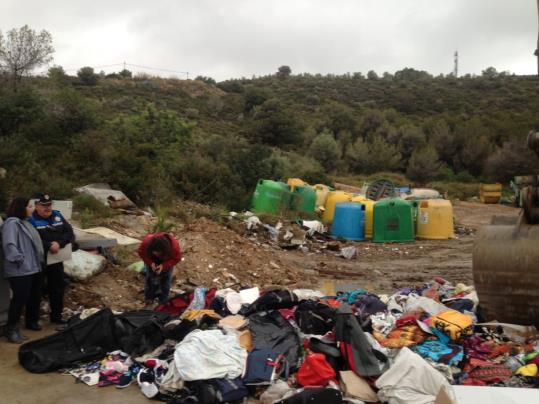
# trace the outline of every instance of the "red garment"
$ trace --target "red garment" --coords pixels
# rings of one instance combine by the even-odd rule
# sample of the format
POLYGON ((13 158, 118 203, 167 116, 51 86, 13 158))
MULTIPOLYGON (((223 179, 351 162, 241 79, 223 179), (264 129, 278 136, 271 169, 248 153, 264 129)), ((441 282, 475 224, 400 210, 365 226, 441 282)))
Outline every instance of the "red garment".
POLYGON ((335 371, 326 360, 325 355, 320 353, 313 353, 306 356, 305 361, 298 370, 297 377, 298 383, 302 386, 326 386, 331 381, 336 381, 336 375, 335 371))
POLYGON ((149 243, 153 238, 165 236, 169 241, 171 245, 171 250, 169 256, 163 258, 162 266, 163 270, 167 270, 171 268, 179 262, 181 261, 182 255, 179 243, 173 235, 168 233, 160 232, 159 233, 149 234, 146 236, 139 247, 138 252, 139 255, 146 265, 150 266, 153 264, 155 264, 154 257, 148 255, 146 249, 149 243))
MULTIPOLYGON (((184 313, 194 299, 194 292, 180 294, 170 299, 165 303, 159 305, 153 310, 159 312, 166 312, 174 316, 179 316, 184 313)), ((213 300, 215 297, 217 289, 215 287, 208 290, 205 295, 205 309, 209 309, 213 300)))
POLYGON ((511 370, 503 364, 499 364, 477 359, 471 358, 469 362, 464 365, 463 371, 469 374, 469 378, 476 382, 492 383, 503 382, 511 378, 512 374, 511 370))

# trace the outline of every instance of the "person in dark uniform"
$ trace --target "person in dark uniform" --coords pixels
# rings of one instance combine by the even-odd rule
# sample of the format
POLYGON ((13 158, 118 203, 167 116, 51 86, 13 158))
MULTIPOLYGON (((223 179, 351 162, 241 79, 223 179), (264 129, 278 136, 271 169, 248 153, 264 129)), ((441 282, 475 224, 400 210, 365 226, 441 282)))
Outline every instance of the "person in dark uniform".
MULTIPOLYGON (((37 194, 35 201, 35 209, 29 220, 37 230, 41 238, 45 255, 58 253, 60 249, 71 243, 74 243, 75 239, 73 228, 58 210, 52 210, 52 199, 49 195, 43 194, 37 194)), ((64 267, 63 262, 59 262, 44 266, 44 276, 46 280, 49 298, 51 312, 50 317, 51 322, 57 324, 65 324, 66 322, 62 317, 64 301, 64 267)))

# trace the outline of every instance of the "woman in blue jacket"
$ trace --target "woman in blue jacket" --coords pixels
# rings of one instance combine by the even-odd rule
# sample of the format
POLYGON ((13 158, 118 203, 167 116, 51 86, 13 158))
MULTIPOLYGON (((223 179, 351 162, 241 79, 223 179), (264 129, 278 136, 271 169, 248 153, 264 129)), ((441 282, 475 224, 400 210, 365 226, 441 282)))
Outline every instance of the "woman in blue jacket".
POLYGON ((41 296, 41 275, 43 256, 43 248, 40 237, 34 227, 25 219, 33 213, 33 207, 29 203, 29 199, 19 197, 12 201, 7 212, 7 218, 2 227, 2 244, 4 255, 4 276, 8 281, 12 291, 6 328, 6 335, 9 342, 20 343, 27 338, 21 334, 18 324, 24 307, 26 307, 26 328, 37 331, 41 329, 38 322, 41 296))

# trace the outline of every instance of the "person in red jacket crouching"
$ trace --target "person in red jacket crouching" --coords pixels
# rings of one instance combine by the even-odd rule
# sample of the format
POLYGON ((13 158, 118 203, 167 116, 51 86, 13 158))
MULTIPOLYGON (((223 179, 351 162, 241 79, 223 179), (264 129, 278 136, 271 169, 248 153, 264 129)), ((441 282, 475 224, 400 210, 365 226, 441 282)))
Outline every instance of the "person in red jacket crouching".
POLYGON ((173 235, 168 233, 161 232, 157 233, 149 234, 145 237, 138 250, 138 254, 143 259, 146 278, 145 287, 145 299, 147 305, 152 305, 157 297, 160 303, 165 303, 168 298, 171 286, 174 266, 181 260, 182 256, 179 243, 173 235))

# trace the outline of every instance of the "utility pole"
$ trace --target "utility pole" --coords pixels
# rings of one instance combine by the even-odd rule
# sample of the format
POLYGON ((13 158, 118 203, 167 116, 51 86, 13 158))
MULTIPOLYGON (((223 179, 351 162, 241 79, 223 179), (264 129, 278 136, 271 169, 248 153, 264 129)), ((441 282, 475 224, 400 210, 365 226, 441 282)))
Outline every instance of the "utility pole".
MULTIPOLYGON (((453 75, 456 79, 458 76, 458 51, 455 51, 454 56, 454 66, 453 75)), ((539 0, 538 1, 539 3, 539 0)))
POLYGON ((126 68, 126 63, 124 60, 123 65, 123 69, 125 72, 126 68))
MULTIPOLYGON (((538 33, 538 38, 537 47, 534 53, 535 56, 537 56, 538 67, 538 76, 539 74, 539 35, 538 33)), ((537 0, 538 17, 539 19, 539 0, 537 0)))

